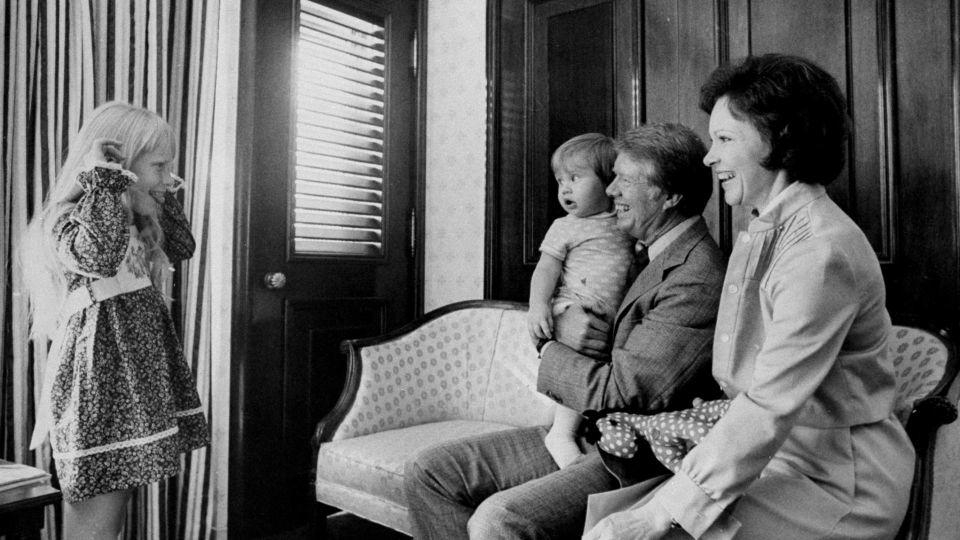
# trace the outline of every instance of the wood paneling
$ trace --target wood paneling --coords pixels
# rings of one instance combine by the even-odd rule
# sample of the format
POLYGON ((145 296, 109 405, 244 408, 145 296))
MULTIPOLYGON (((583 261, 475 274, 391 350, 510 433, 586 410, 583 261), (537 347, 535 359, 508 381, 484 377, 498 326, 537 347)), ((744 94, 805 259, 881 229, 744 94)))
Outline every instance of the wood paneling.
POLYGON ((956 59, 951 59, 951 44, 957 29, 951 27, 951 6, 948 0, 926 0, 921 2, 897 3, 893 14, 896 58, 895 89, 897 130, 893 143, 898 165, 896 178, 897 248, 894 265, 887 269, 888 304, 899 310, 926 314, 938 320, 957 321, 957 200, 956 169, 957 139, 953 120, 957 105, 953 84, 956 59))
MULTIPOLYGON (((613 65, 612 88, 593 86, 595 104, 586 105, 581 97, 571 102, 552 89, 570 72, 537 65, 544 60, 530 47, 527 61, 532 73, 541 74, 510 92, 529 92, 537 86, 551 88, 547 102, 527 101, 520 115, 528 120, 528 135, 562 124, 564 137, 597 128, 596 118, 578 114, 583 110, 598 111, 613 103, 614 133, 639 122, 675 121, 690 125, 707 141, 707 115, 698 110, 698 88, 716 65, 751 54, 778 52, 809 57, 835 76, 846 95, 853 122, 846 169, 828 188, 831 197, 855 219, 877 252, 887 281, 889 310, 899 316, 923 319, 944 327, 956 327, 960 313, 960 249, 958 245, 958 186, 960 182, 960 49, 958 0, 920 0, 896 3, 891 0, 713 0, 627 0, 619 2, 580 2, 584 6, 610 5, 614 13, 612 59, 596 57, 590 65, 593 78, 600 66, 613 65)), ((524 300, 535 255, 531 250, 549 225, 541 205, 553 202, 516 187, 525 185, 516 175, 504 170, 502 166, 490 169, 490 180, 502 197, 491 204, 491 215, 499 218, 487 235, 502 264, 490 267, 490 297, 524 300), (511 250, 507 245, 520 229, 528 239, 525 251, 511 250), (502 195, 508 192, 523 199, 522 205, 505 201, 502 195)), ((562 13, 565 27, 597 21, 574 9, 574 0, 503 0, 500 12, 529 17, 545 13, 562 13)), ((705 213, 715 238, 729 251, 732 235, 746 227, 750 217, 741 209, 727 209, 716 191, 705 213)), ((527 149, 513 149, 512 157, 531 170, 549 168, 549 154, 530 152, 535 137, 527 137, 527 149)), ((536 33, 517 36, 494 11, 491 28, 500 33, 501 46, 508 40, 536 39, 536 33)), ((492 52, 506 62, 521 63, 503 47, 492 52)), ((552 44, 559 50, 577 45, 580 33, 570 32, 570 45, 552 44)), ((504 93, 507 87, 493 80, 493 93, 504 93)), ((505 118, 504 111, 494 109, 490 115, 505 118)), ((605 49, 593 47, 590 54, 605 54, 605 49)), ((595 25, 587 35, 597 36, 595 25)))

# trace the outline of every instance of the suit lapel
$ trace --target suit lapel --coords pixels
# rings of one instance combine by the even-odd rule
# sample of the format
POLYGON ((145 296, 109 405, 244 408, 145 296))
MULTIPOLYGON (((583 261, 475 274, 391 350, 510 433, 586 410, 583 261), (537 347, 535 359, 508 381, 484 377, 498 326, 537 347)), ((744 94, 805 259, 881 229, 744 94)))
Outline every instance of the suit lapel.
POLYGON ((705 222, 701 216, 690 228, 685 231, 641 271, 626 293, 618 311, 614 327, 614 336, 624 314, 628 312, 640 296, 662 283, 665 273, 669 270, 685 261, 689 253, 693 248, 708 232, 705 222))

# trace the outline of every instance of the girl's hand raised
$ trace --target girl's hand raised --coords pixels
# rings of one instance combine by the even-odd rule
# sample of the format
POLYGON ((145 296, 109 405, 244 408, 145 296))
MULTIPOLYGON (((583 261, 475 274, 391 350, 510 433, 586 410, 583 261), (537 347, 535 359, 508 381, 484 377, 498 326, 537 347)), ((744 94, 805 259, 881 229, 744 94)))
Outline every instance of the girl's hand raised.
POLYGON ((122 142, 111 139, 102 138, 94 140, 90 149, 78 165, 77 170, 72 173, 75 179, 70 192, 65 200, 74 201, 80 197, 83 192, 83 188, 78 181, 80 172, 92 170, 94 167, 114 163, 118 168, 126 158, 121 152, 122 142))
POLYGON ((110 163, 122 164, 126 157, 121 153, 122 143, 116 140, 101 138, 94 141, 90 150, 83 161, 83 165, 84 169, 89 169, 99 164, 110 163))

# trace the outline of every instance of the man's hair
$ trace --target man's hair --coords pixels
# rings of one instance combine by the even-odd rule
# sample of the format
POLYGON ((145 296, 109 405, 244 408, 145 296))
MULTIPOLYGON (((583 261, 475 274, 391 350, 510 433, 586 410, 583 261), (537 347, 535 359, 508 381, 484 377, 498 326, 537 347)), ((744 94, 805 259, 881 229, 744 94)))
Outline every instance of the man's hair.
POLYGON ((573 163, 592 168, 604 186, 609 185, 614 176, 612 170, 616 155, 613 139, 600 133, 586 133, 574 137, 561 144, 554 152, 551 159, 551 165, 555 173, 563 167, 573 163))
POLYGON ((705 146, 697 134, 687 127, 677 123, 654 123, 637 127, 628 131, 618 138, 615 144, 617 152, 625 155, 635 161, 649 163, 653 169, 650 182, 672 195, 680 195, 681 199, 676 209, 682 216, 691 217, 702 213, 712 194, 713 186, 712 172, 702 163, 706 152, 705 146))
POLYGON ((770 146, 771 152, 761 163, 766 169, 787 171, 789 180, 810 183, 828 184, 839 175, 845 163, 849 124, 844 97, 836 80, 823 69, 807 59, 781 54, 766 54, 748 57, 735 65, 717 68, 702 87, 700 93, 700 108, 709 114, 718 100, 726 96, 730 112, 735 118, 749 122, 758 130, 770 146))

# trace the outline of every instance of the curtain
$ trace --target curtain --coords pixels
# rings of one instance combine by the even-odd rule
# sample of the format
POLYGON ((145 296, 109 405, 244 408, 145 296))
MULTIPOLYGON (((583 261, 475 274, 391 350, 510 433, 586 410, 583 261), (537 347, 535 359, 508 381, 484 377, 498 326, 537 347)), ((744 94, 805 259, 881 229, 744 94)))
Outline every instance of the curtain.
MULTIPOLYGON (((30 217, 37 211, 79 127, 93 108, 107 100, 122 100, 157 111, 173 125, 180 142, 177 171, 189 181, 183 203, 197 239, 196 256, 181 266, 173 312, 180 324, 185 355, 196 376, 199 392, 213 431, 213 445, 184 456, 181 475, 136 491, 127 513, 126 538, 215 538, 226 534, 226 481, 229 371, 229 324, 211 324, 211 313, 231 313, 222 283, 230 284, 231 239, 217 232, 231 225, 236 105, 236 58, 238 53, 239 2, 232 0, 8 0, 0 3, 4 36, 0 41, 4 62, 0 77, 3 94, 0 212, 0 348, 4 352, 0 364, 0 456, 47 469, 50 457, 48 446, 31 456, 28 446, 46 358, 45 348, 28 342, 27 309, 18 268, 10 261, 30 217)), ((48 525, 47 538, 56 536, 48 525)))

